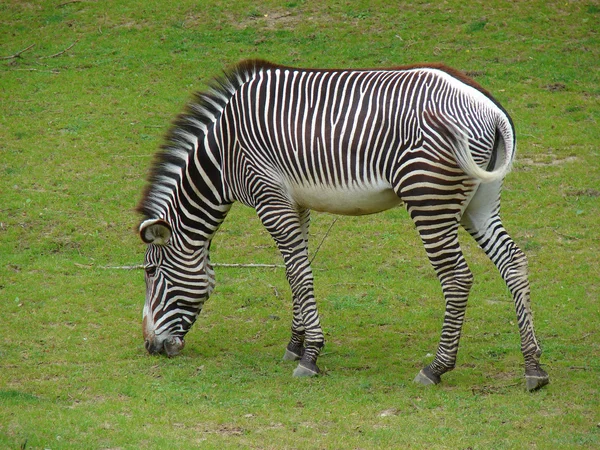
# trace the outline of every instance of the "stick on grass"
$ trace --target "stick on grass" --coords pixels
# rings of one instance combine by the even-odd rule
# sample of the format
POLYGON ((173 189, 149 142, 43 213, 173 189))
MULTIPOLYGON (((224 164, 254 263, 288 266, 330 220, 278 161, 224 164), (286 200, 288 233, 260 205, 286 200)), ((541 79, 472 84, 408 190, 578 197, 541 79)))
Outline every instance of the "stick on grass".
POLYGON ((57 57, 62 55, 69 51, 72 48, 77 44, 79 40, 77 40, 70 45, 70 46, 59 52, 52 55, 39 57, 38 59, 48 59, 57 57))
POLYGON ((29 50, 35 46, 35 44, 31 44, 31 45, 24 49, 12 55, 3 57, 0 58, 2 60, 8 60, 13 59, 20 58, 22 54, 29 50))
MULTIPOLYGON (((250 263, 212 263, 213 267, 240 268, 285 268, 285 266, 281 264, 272 264, 250 263)), ((137 270, 144 269, 144 265, 138 265, 109 266, 98 266, 102 269, 109 270, 137 270)), ((75 263, 76 267, 88 268, 94 267, 75 263)))
MULTIPOLYGON (((213 263, 213 267, 240 268, 285 268, 285 265, 281 264, 272 264, 250 263, 213 263)), ((139 270, 144 268, 144 265, 138 265, 110 266, 98 266, 102 269, 109 270, 139 270)), ((312 264, 325 240, 328 236, 332 228, 338 219, 339 218, 335 218, 330 225, 315 251, 310 261, 312 264)), ((78 267, 85 268, 90 268, 93 267, 76 263, 74 264, 78 267)))

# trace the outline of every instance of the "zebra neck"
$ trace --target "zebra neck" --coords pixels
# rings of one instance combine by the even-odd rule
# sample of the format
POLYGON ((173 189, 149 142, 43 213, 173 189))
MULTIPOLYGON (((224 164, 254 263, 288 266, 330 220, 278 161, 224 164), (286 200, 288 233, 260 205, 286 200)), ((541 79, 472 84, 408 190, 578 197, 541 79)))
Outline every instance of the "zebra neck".
POLYGON ((225 200, 224 188, 219 153, 208 143, 208 139, 205 139, 188 154, 186 164, 181 168, 172 191, 171 200, 168 205, 168 211, 176 234, 178 232, 188 240, 200 242, 210 240, 225 218, 231 206, 231 202, 225 200))
POLYGON ((219 133, 221 116, 231 97, 242 84, 252 77, 257 69, 255 63, 250 63, 227 74, 206 92, 197 94, 181 116, 177 118, 167 135, 161 150, 157 155, 149 177, 149 186, 136 211, 148 218, 162 218, 172 225, 174 233, 178 233, 193 241, 209 240, 222 222, 231 206, 231 201, 223 183, 220 150, 228 145, 227 136, 219 133))
POLYGON ((200 133, 194 134, 187 132, 174 132, 178 140, 171 139, 168 146, 163 147, 162 153, 158 158, 161 164, 157 164, 150 178, 151 183, 138 209, 146 218, 159 218, 168 222, 172 228, 174 237, 180 237, 183 245, 188 246, 201 245, 212 237, 224 219, 231 206, 225 199, 221 168, 221 158, 215 145, 210 145, 209 139, 200 133))

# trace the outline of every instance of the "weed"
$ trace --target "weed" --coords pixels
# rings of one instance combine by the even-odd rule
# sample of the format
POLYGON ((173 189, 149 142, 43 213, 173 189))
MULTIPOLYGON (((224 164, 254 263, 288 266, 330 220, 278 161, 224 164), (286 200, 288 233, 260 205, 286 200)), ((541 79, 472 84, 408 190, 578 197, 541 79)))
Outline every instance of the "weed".
POLYGON ((474 21, 467 25, 466 30, 467 33, 476 33, 482 31, 488 23, 487 19, 482 19, 484 20, 478 20, 474 21))

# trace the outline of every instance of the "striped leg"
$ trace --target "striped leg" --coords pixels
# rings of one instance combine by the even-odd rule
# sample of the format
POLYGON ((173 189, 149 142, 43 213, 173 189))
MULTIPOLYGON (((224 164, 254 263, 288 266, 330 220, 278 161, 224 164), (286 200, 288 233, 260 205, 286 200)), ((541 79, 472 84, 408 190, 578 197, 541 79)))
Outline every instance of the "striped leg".
POLYGON ((293 314, 291 335, 291 339, 286 348, 283 358, 284 361, 294 361, 301 360, 304 353, 304 342, 305 338, 304 327, 300 307, 300 303, 294 295, 293 302, 293 314))
MULTIPOLYGON (((293 301, 293 316, 290 342, 287 347, 283 359, 285 361, 291 361, 300 360, 304 353, 304 340, 305 334, 299 299, 294 294, 293 301)), ((302 235, 306 248, 308 248, 308 231, 310 220, 310 210, 306 209, 299 213, 302 235)))
POLYGON ((473 282, 473 276, 465 261, 459 245, 457 232, 458 226, 457 222, 437 223, 433 226, 428 226, 422 221, 416 219, 415 221, 429 258, 441 283, 445 301, 445 314, 439 346, 433 362, 421 370, 414 381, 425 385, 440 383, 440 375, 455 368, 461 332, 465 314, 469 292, 473 282))
POLYGON ((500 201, 486 202, 494 194, 492 186, 481 186, 462 219, 462 223, 465 228, 474 238, 496 266, 507 285, 514 299, 521 341, 521 349, 524 357, 526 384, 528 390, 535 390, 549 383, 549 375, 540 367, 539 360, 542 352, 535 335, 530 300, 530 288, 528 280, 526 256, 513 241, 502 225, 498 214, 500 201))
POLYGON ((287 278, 291 288, 293 297, 294 318, 292 324, 292 337, 287 348, 285 359, 300 359, 300 363, 294 372, 294 376, 313 376, 320 373, 316 363, 319 354, 324 344, 324 338, 314 297, 313 282, 313 277, 309 262, 305 236, 306 225, 303 225, 303 218, 307 214, 303 211, 297 211, 286 198, 280 197, 275 193, 270 193, 267 200, 256 206, 256 210, 263 224, 272 236, 277 244, 285 262, 287 278))

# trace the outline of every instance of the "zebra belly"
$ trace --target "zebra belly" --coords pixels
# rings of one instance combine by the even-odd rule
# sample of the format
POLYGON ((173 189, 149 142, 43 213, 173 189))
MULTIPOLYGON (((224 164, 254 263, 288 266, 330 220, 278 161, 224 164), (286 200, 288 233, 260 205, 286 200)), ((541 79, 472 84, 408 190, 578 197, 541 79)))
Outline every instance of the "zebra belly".
POLYGON ((349 186, 345 187, 341 186, 313 185, 296 185, 290 186, 291 197, 299 206, 316 211, 345 215, 362 215, 375 213, 395 207, 402 203, 400 199, 389 185, 383 184, 373 184, 349 186))

